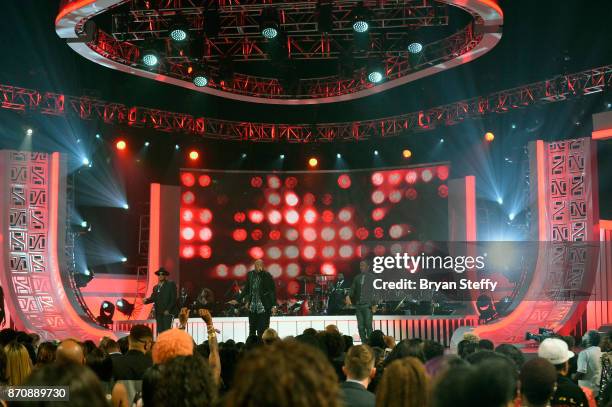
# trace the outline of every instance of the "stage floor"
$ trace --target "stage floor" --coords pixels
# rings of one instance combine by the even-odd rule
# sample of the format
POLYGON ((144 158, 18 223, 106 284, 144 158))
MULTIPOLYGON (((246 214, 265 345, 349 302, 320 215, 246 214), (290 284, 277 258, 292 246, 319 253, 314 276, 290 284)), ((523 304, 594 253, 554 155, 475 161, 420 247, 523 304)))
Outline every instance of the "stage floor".
MULTIPOLYGON (((380 329, 387 335, 393 336, 397 341, 408 338, 432 339, 448 346, 453 332, 460 327, 475 327, 478 322, 478 316, 374 316, 373 320, 374 329, 380 329)), ((359 342, 359 338, 356 319, 354 315, 334 315, 330 316, 291 316, 271 317, 270 327, 276 330, 281 338, 299 335, 307 328, 322 330, 328 325, 333 324, 337 326, 342 334, 353 336, 354 342, 359 342)), ((248 335, 248 317, 220 317, 214 319, 214 326, 222 332, 217 336, 221 342, 231 339, 237 342, 244 342, 248 335)), ((189 318, 187 330, 197 344, 204 342, 207 338, 205 323, 199 318, 189 318)), ((130 321, 115 321, 114 326, 114 332, 120 337, 126 334, 134 324, 145 324, 149 326, 155 331, 155 320, 138 321, 132 320, 130 321)))

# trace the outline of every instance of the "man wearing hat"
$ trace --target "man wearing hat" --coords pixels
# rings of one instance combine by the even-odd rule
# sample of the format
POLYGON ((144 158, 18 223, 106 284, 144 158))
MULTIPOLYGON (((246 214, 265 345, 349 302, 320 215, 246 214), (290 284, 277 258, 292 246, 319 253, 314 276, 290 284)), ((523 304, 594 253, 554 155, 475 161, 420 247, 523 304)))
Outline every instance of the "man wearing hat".
POLYGON ((589 406, 586 396, 579 386, 572 381, 568 376, 569 370, 569 360, 576 355, 568 349, 567 343, 560 339, 556 338, 548 338, 540 343, 538 350, 538 356, 547 360, 554 365, 557 371, 557 388, 551 401, 550 405, 565 405, 570 406, 585 407, 589 406))
POLYGON ((158 276, 158 283, 154 287, 151 296, 145 300, 145 304, 154 303, 155 307, 155 316, 157 324, 157 335, 164 331, 170 329, 174 316, 178 316, 177 304, 176 306, 177 296, 177 288, 174 282, 167 279, 169 272, 162 267, 154 273, 158 276))

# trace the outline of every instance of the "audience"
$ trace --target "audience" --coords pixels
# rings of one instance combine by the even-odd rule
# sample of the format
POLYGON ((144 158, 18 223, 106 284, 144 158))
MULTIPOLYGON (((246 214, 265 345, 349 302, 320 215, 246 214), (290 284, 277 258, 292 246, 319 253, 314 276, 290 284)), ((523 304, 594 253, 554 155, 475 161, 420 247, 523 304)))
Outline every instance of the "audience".
POLYGON ((57 345, 52 342, 42 342, 38 347, 36 362, 36 367, 40 367, 51 363, 55 361, 56 355, 57 345))
POLYGON ((600 346, 600 336, 597 331, 591 330, 586 333, 583 338, 584 350, 579 353, 577 361, 577 369, 576 378, 580 386, 587 388, 591 391, 594 397, 598 397, 601 374, 601 360, 602 354, 600 346))
POLYGON ((192 338, 183 330, 174 328, 163 332, 158 336, 152 350, 153 363, 158 364, 163 363, 177 356, 191 356, 194 352, 194 344, 192 338))
POLYGON ((262 336, 262 340, 265 345, 270 345, 276 342, 280 341, 280 339, 276 331, 277 330, 275 330, 271 328, 267 328, 263 333, 262 336))
POLYGON ((520 389, 522 402, 522 406, 527 407, 547 407, 555 392, 557 379, 557 372, 554 366, 547 360, 539 357, 531 360, 524 364, 520 374, 520 381, 521 385, 520 389))
POLYGON ((112 375, 115 380, 141 380, 144 373, 153 363, 151 357, 148 353, 152 346, 153 340, 153 334, 150 328, 144 325, 134 325, 131 329, 128 338, 128 351, 123 355, 112 357, 112 375))
POLYGON ((604 338, 601 343, 602 356, 601 361, 602 370, 600 383, 599 400, 600 405, 605 406, 609 403, 612 404, 612 330, 604 338))
POLYGON ((11 386, 22 386, 32 371, 32 362, 25 346, 17 342, 11 342, 3 348, 6 356, 6 366, 5 373, 7 380, 7 384, 11 386))
POLYGON ((59 343, 56 352, 56 362, 61 364, 74 363, 82 365, 86 364, 85 363, 85 357, 83 349, 80 343, 74 339, 67 339, 59 343))
POLYGON ((348 350, 344 362, 342 369, 346 377, 346 381, 341 384, 341 393, 346 407, 375 407, 375 395, 367 390, 369 384, 371 380, 376 374, 374 353, 368 345, 357 345, 348 350))
POLYGON ((420 407, 429 405, 430 394, 429 381, 423 364, 421 360, 414 357, 406 357, 394 361, 385 368, 384 373, 380 382, 377 387, 376 398, 376 407, 420 407))

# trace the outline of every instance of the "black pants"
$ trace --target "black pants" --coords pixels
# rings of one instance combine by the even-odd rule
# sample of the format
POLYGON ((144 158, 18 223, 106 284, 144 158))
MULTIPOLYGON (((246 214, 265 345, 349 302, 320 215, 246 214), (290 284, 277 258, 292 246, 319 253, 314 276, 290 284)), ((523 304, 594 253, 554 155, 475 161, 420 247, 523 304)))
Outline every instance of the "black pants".
POLYGON ((355 308, 356 312, 356 316, 360 338, 363 344, 367 343, 367 340, 372 332, 372 321, 373 319, 371 307, 370 305, 356 305, 355 308))
POLYGON ((249 336, 256 335, 261 337, 264 331, 269 327, 270 321, 270 313, 266 311, 262 313, 257 313, 249 312, 249 336))
POLYGON ((164 315, 163 313, 159 315, 156 314, 157 332, 158 335, 164 331, 170 329, 172 324, 173 316, 171 315, 164 315))

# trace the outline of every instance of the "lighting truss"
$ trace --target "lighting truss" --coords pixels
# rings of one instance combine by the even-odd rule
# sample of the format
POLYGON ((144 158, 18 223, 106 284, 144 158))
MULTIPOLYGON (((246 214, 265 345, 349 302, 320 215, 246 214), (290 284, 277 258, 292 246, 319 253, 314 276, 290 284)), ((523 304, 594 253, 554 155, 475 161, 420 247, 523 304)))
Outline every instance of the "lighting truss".
POLYGON ((440 127, 453 125, 468 119, 483 117, 488 114, 499 113, 531 106, 562 101, 601 92, 612 86, 612 64, 572 74, 560 75, 553 78, 484 96, 480 96, 428 109, 386 118, 361 121, 313 124, 296 124, 241 122, 199 117, 187 114, 109 102, 89 97, 78 97, 17 87, 9 85, 0 85, 0 107, 19 112, 37 112, 48 115, 72 115, 84 120, 100 120, 108 124, 117 124, 155 129, 164 132, 189 134, 214 139, 260 142, 310 142, 355 141, 384 137, 390 137, 431 130, 440 127))

